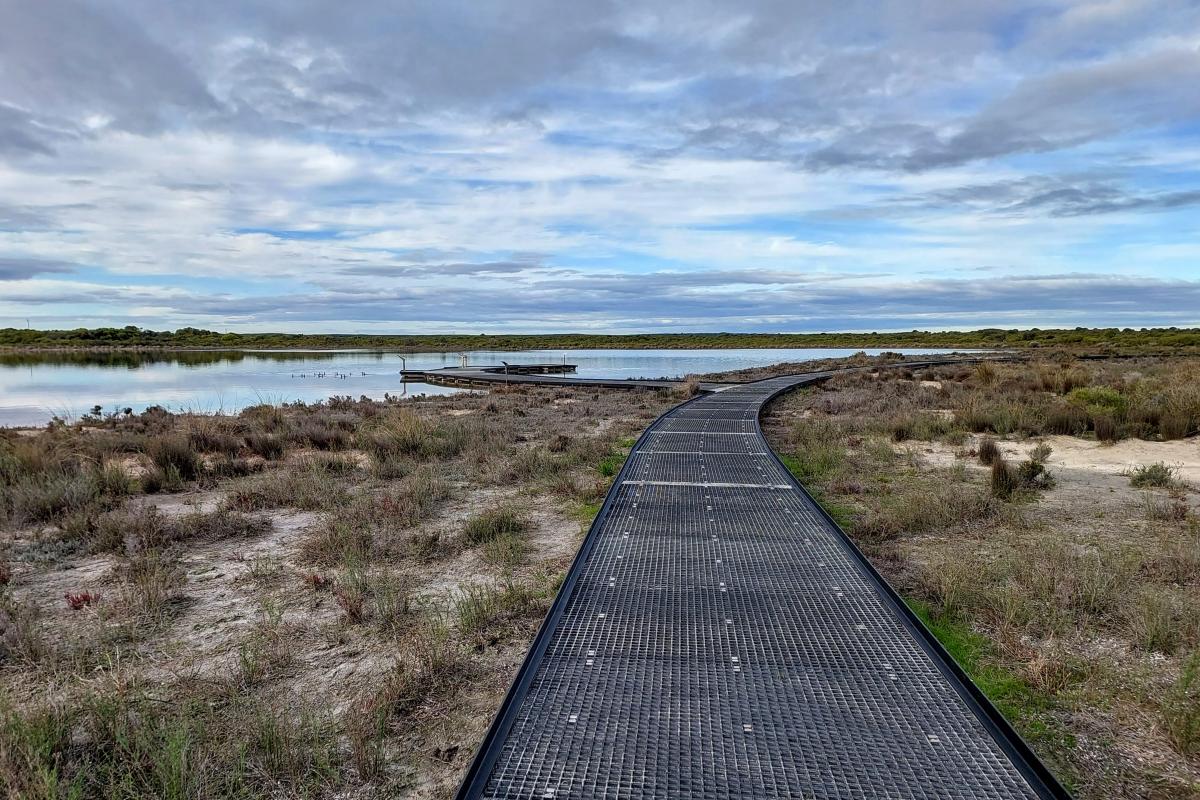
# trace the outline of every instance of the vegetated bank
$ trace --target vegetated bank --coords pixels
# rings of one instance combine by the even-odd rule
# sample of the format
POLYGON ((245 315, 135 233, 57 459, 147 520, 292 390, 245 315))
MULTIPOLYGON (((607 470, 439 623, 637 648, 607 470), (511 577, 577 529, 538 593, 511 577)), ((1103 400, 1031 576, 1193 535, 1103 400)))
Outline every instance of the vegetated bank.
POLYGON ((620 335, 564 333, 552 334, 403 335, 250 333, 222 333, 189 327, 171 331, 156 331, 128 326, 121 328, 58 330, 0 329, 0 348, 105 348, 304 349, 368 348, 415 352, 428 351, 626 348, 631 349, 801 348, 1040 348, 1070 348, 1106 353, 1149 351, 1180 354, 1184 349, 1200 352, 1200 329, 1171 328, 986 329, 972 331, 842 332, 806 333, 651 333, 620 335))
POLYGON ((1200 797, 1200 510, 1200 359, 1061 359, 890 369, 835 377, 823 385, 784 396, 771 405, 764 426, 771 444, 894 586, 907 598, 959 662, 1081 799, 1200 797))
POLYGON ((257 406, 233 416, 176 415, 156 408, 141 414, 100 414, 35 430, 0 430, 0 776, 0 798, 186 797, 190 798, 446 796, 454 790, 633 439, 651 420, 682 398, 666 393, 502 390, 390 402, 337 398, 317 405, 257 406))

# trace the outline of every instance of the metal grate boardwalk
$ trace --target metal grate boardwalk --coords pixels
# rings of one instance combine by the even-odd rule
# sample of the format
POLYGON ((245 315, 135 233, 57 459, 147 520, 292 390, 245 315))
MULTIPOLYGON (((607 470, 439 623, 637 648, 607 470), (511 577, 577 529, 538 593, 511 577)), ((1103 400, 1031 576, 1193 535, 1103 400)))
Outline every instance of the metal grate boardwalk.
POLYGON ((771 453, 758 427, 758 413, 766 400, 789 387, 829 377, 826 372, 752 383, 693 400, 660 417, 642 436, 617 480, 460 791, 460 797, 509 798, 1047 798, 1068 796, 771 453))

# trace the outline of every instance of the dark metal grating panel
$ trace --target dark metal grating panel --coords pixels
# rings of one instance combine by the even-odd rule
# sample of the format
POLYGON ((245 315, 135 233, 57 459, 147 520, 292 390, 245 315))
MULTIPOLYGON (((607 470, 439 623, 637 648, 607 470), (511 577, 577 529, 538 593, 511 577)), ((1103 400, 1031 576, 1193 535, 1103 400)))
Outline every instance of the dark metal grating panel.
POLYGON ((662 416, 640 439, 613 487, 459 793, 462 798, 783 798, 1060 798, 1068 796, 837 528, 769 451, 756 422, 763 403, 782 390, 829 375, 817 373, 752 383, 693 400, 662 416))

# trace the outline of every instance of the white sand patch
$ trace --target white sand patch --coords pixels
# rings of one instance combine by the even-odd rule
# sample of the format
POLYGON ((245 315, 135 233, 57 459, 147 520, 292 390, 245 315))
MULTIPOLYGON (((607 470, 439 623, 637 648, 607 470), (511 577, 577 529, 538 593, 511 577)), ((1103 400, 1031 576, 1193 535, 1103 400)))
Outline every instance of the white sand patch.
MULTIPOLYGON (((1136 466, 1161 462, 1175 468, 1179 478, 1192 483, 1200 483, 1200 439, 1194 438, 1174 441, 1156 442, 1137 440, 1123 440, 1111 445, 1067 436, 1049 436, 1042 439, 1053 449, 1047 466, 1118 475, 1136 466)), ((1031 440, 1027 442, 1000 442, 1002 452, 1023 458, 1039 441, 1031 440)))
MULTIPOLYGON (((1135 466, 1162 462, 1174 468, 1178 477, 1195 485, 1200 485, 1200 440, 1194 437, 1186 440, 1159 442, 1136 440, 1124 440, 1112 445, 1066 436, 1050 436, 1016 442, 1002 440, 997 442, 1002 453, 1010 460, 1023 460, 1033 448, 1043 441, 1053 450, 1046 464, 1052 470, 1076 471, 1108 476, 1120 476, 1135 466)), ((964 452, 977 446, 979 437, 975 437, 960 448, 936 442, 911 442, 904 446, 916 451, 932 466, 947 467, 958 461, 976 464, 975 460, 960 458, 964 452)))

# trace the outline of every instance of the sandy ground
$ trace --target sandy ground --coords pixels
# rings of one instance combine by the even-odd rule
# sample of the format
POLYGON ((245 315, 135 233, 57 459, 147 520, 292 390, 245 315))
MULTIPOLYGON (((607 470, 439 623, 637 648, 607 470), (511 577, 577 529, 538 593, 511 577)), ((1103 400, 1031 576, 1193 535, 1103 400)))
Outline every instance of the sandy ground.
MULTIPOLYGON (((1093 476, 1092 482, 1108 485, 1110 481, 1101 480, 1103 476, 1120 478, 1121 485, 1128 485, 1128 479, 1122 474, 1137 466, 1162 462, 1174 468, 1177 477, 1194 486, 1200 486, 1200 438, 1162 442, 1135 440, 1124 440, 1111 445, 1067 436, 1049 436, 1021 441, 998 441, 999 446, 1003 454, 1011 460, 1023 459, 1042 441, 1053 449, 1046 465, 1053 471, 1073 474, 1081 473, 1093 476)), ((911 442, 910 446, 925 455, 931 464, 948 467, 957 460, 956 453, 965 449, 934 442, 911 442)), ((974 437, 965 448, 977 447, 978 437, 974 437)))

